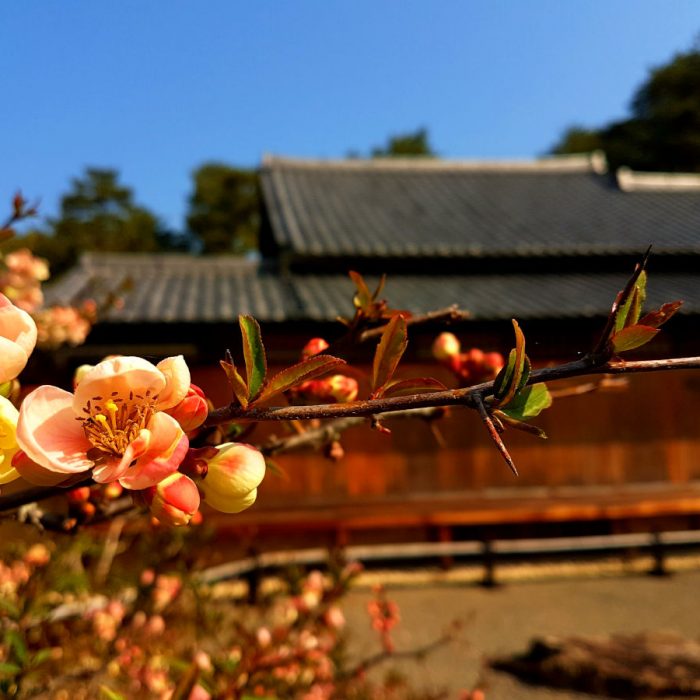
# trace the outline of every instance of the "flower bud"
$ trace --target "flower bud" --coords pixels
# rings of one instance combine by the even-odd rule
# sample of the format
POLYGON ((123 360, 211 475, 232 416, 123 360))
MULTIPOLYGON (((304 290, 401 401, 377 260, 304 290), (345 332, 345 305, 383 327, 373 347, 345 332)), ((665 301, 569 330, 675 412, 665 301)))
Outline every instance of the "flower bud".
POLYGON ((190 384, 187 394, 177 405, 165 412, 177 420, 184 432, 188 433, 201 426, 207 417, 208 413, 208 405, 204 392, 196 385, 190 384))
POLYGON ((354 378, 339 374, 330 377, 325 380, 328 392, 333 399, 339 403, 346 403, 354 401, 357 397, 358 391, 358 383, 354 378))
POLYGON ((307 342, 307 343, 302 350, 301 355, 302 360, 324 352, 329 346, 328 342, 322 338, 316 337, 307 342))
POLYGON ((454 334, 447 332, 443 332, 433 341, 432 350, 433 356, 440 361, 444 361, 459 354, 460 350, 460 343, 454 334))
POLYGON ((175 526, 187 525, 200 506, 200 496, 196 485, 190 478, 179 472, 171 474, 154 486, 144 490, 144 498, 149 505, 152 513, 162 523, 175 526))
POLYGON ((91 493, 91 489, 87 486, 73 489, 68 491, 66 495, 69 503, 74 504, 78 504, 89 500, 91 493))
POLYGON ((207 504, 217 510, 227 513, 238 513, 254 503, 257 495, 257 489, 265 474, 265 461, 263 455, 257 450, 249 445, 237 443, 227 443, 218 446, 216 455, 207 460, 208 469, 206 475, 199 484, 207 504))

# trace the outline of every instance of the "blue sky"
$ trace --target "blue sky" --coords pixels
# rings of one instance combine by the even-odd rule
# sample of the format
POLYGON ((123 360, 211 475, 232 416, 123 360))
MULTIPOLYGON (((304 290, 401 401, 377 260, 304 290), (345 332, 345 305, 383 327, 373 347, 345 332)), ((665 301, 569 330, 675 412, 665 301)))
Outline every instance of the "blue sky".
POLYGON ((0 86, 3 99, 0 138, 0 197, 8 200, 18 187, 29 197, 41 196, 43 214, 55 214, 60 195, 87 165, 117 168, 138 199, 174 228, 181 228, 193 169, 208 159, 254 167, 265 152, 306 157, 343 157, 350 149, 366 152, 390 135, 426 126, 440 155, 453 158, 528 157, 544 153, 566 126, 575 123, 593 126, 625 115, 630 96, 650 68, 689 48, 700 31, 700 3, 695 0, 382 0, 274 0, 244 3, 231 0, 121 0, 117 2, 29 0, 0 7, 0 86))

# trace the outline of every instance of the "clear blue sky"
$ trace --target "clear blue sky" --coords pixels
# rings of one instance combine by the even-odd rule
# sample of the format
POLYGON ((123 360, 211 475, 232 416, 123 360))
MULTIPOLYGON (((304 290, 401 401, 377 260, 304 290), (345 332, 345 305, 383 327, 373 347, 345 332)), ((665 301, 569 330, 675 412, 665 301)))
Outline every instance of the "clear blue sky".
POLYGON ((42 196, 42 212, 54 214, 61 194, 86 165, 117 168, 140 201, 174 228, 181 228, 193 169, 207 159, 254 166, 265 152, 294 156, 336 157, 384 143, 388 134, 428 127, 434 147, 446 158, 531 157, 546 151, 566 126, 576 123, 593 126, 624 116, 632 92, 650 69, 689 47, 700 31, 700 2, 693 0, 303 0, 244 2, 229 0, 121 0, 117 2, 28 0, 2 3, 0 10, 0 93, 3 99, 0 138, 0 197, 7 200, 19 186, 27 196, 42 196))

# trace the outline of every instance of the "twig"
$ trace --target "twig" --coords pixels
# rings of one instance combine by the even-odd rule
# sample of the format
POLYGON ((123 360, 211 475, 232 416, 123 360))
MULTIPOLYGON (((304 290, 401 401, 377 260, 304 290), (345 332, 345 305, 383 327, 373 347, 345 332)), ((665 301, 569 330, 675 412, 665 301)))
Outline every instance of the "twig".
POLYGON ((103 549, 95 571, 95 581, 97 585, 101 585, 107 580, 114 558, 117 553, 119 544, 120 537, 126 521, 125 517, 121 516, 113 519, 110 524, 103 549))
MULTIPOLYGON (((448 307, 419 315, 409 316, 405 318, 407 327, 433 322, 454 323, 467 320, 472 317, 469 312, 459 309, 458 305, 455 304, 448 307)), ((358 342, 364 342, 381 337, 387 324, 381 326, 363 331, 358 338, 358 342)))
POLYGON ((475 394, 474 399, 478 412, 488 431, 491 438, 507 464, 516 477, 518 472, 513 460, 500 436, 492 418, 489 414, 485 406, 482 398, 480 394, 475 394))
MULTIPOLYGON (((348 417, 338 419, 317 428, 307 430, 302 433, 280 438, 275 438, 260 446, 260 451, 269 456, 281 453, 308 448, 318 448, 336 439, 347 429, 363 424, 367 419, 363 417, 348 417)), ((384 414, 384 419, 415 419, 432 420, 443 414, 442 408, 426 408, 391 412, 384 414)))

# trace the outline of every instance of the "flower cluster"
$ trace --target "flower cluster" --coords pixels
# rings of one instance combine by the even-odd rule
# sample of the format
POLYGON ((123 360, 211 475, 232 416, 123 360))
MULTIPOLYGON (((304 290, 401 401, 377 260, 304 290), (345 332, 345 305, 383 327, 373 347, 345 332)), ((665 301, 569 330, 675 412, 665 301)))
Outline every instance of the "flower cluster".
POLYGON ((2 261, 4 269, 0 272, 0 291, 19 308, 32 314, 42 306, 44 299, 40 283, 49 279, 49 268, 46 260, 34 256, 29 249, 24 248, 5 255, 2 261))
MULTIPOLYGON (((319 403, 348 403, 354 401, 358 394, 358 383, 356 379, 342 374, 335 374, 325 378, 308 380, 295 387, 288 392, 291 403, 296 404, 319 403)), ((301 361, 323 352, 330 346, 324 338, 312 338, 303 348, 301 354, 301 361)))
MULTIPOLYGON (((247 445, 227 443, 201 450, 190 449, 189 438, 196 434, 208 414, 209 405, 202 390, 191 383, 189 369, 182 356, 167 358, 155 365, 139 357, 111 356, 94 366, 84 365, 75 373, 73 393, 51 385, 40 386, 26 396, 17 410, 8 398, 13 381, 22 370, 37 342, 37 327, 30 315, 0 294, 0 379, 6 396, 0 395, 0 485, 21 477, 34 485, 68 485, 89 476, 97 483, 133 490, 161 522, 173 525, 187 525, 199 510, 201 497, 213 508, 232 514, 252 505, 265 472, 265 462, 260 452, 247 445), (189 475, 179 468, 196 463, 199 469, 189 475)), ((73 492, 71 497, 82 511, 90 508, 89 493, 73 492)))
POLYGON ((447 332, 443 332, 433 342, 432 351, 435 359, 452 371, 459 380, 461 385, 468 386, 495 379, 504 365, 504 358, 499 352, 485 352, 475 347, 465 352, 461 352, 461 344, 454 334, 447 332))

